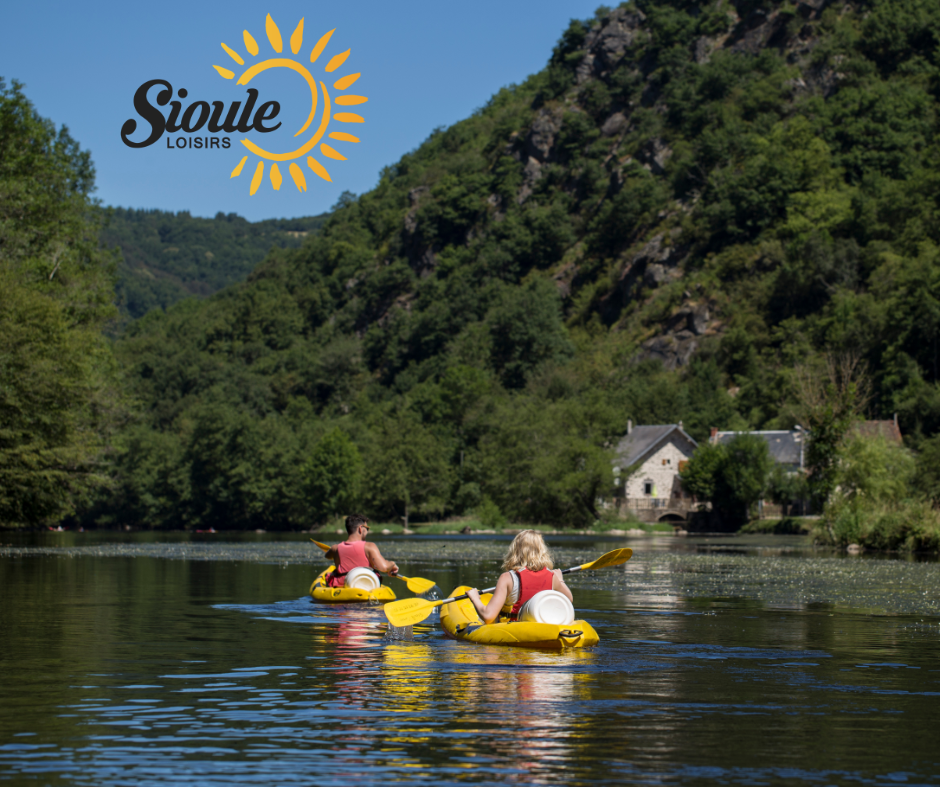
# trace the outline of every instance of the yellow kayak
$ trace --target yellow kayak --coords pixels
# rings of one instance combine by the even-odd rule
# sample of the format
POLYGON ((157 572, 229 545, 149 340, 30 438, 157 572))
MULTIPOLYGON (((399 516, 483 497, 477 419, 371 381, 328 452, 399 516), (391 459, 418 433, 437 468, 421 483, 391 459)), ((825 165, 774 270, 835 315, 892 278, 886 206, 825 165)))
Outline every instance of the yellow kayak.
MULTIPOLYGON (((560 650, 593 646, 599 642, 599 637, 591 625, 585 621, 578 620, 566 625, 545 624, 526 622, 510 622, 506 619, 487 625, 482 622, 469 598, 442 605, 440 618, 447 635, 459 640, 484 644, 513 646, 533 649, 560 650)), ((458 596, 469 590, 468 586, 459 586, 449 596, 458 596)), ((493 594, 484 594, 480 597, 485 605, 493 594)))
POLYGON ((383 603, 395 600, 396 596, 392 589, 387 586, 380 586, 376 589, 369 591, 357 588, 350 588, 344 587, 332 588, 327 585, 327 575, 333 571, 335 567, 331 565, 314 580, 310 588, 310 594, 314 600, 331 603, 358 603, 374 601, 379 603, 383 603))

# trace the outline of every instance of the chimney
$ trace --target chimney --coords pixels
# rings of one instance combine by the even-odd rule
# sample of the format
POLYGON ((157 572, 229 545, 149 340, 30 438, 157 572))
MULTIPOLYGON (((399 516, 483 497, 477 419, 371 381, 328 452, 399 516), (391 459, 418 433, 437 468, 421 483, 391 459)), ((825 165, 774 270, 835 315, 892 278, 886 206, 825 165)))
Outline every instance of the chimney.
POLYGON ((710 435, 709 442, 714 445, 717 443, 717 428, 711 426, 710 431, 710 435))
POLYGON ((896 428, 898 425, 898 415, 896 411, 894 414, 894 422, 896 428))
POLYGON ((632 419, 628 419, 627 428, 627 433, 629 436, 632 432, 633 426, 632 419))

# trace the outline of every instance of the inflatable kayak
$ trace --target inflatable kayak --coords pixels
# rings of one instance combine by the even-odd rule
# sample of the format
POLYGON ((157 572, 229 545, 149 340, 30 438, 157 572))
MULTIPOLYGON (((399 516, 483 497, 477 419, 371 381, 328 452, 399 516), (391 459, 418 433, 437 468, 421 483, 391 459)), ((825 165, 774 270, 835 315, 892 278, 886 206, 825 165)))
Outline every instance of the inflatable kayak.
POLYGON ((392 589, 387 586, 382 585, 372 590, 366 590, 359 588, 342 587, 332 588, 327 585, 327 575, 336 568, 331 565, 314 580, 310 588, 310 594, 314 600, 331 603, 358 603, 374 601, 378 603, 383 603, 395 600, 396 597, 392 589))
MULTIPOLYGON (((483 624, 469 598, 442 605, 440 616, 443 627, 448 636, 458 640, 483 644, 512 646, 535 649, 556 650, 593 646, 599 642, 599 637, 591 625, 584 620, 576 620, 569 624, 562 625, 527 622, 511 622, 506 619, 489 625, 483 624)), ((458 596, 469 590, 469 586, 459 586, 449 596, 458 596)), ((493 594, 484 594, 480 597, 485 605, 493 594)))

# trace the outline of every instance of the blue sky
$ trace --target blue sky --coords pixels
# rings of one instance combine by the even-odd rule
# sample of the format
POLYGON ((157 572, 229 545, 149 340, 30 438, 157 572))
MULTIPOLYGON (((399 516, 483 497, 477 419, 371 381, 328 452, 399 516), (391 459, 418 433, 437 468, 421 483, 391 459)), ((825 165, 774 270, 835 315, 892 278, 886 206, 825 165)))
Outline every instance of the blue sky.
MULTIPOLYGON (((376 186, 379 171, 422 143, 434 128, 451 124, 471 114, 503 86, 519 82, 544 67, 557 40, 572 18, 591 19, 599 3, 590 0, 555 0, 458 3, 424 0, 405 2, 241 2, 71 3, 34 0, 5 7, 0 35, 0 77, 21 81, 40 114, 68 127, 83 148, 90 149, 97 169, 97 197, 106 205, 191 211, 196 216, 235 212, 252 220, 312 215, 328 210, 345 189, 359 194, 376 186), (249 196, 249 183, 258 158, 252 154, 238 179, 228 175, 246 152, 234 134, 230 150, 166 150, 167 135, 148 148, 132 149, 121 142, 121 126, 137 116, 132 103, 135 92, 144 81, 160 78, 188 91, 185 102, 244 99, 246 89, 222 78, 211 66, 238 68, 219 45, 224 42, 251 62, 241 32, 247 28, 261 47, 258 59, 275 56, 264 30, 269 13, 284 37, 284 54, 291 54, 287 41, 300 19, 304 18, 303 46, 297 57, 302 63, 322 34, 337 29, 311 73, 328 82, 355 71, 362 75, 347 92, 367 96, 368 103, 344 109, 362 114, 365 124, 328 129, 354 132, 361 142, 332 144, 349 158, 341 162, 323 159, 334 182, 323 181, 304 166, 308 190, 301 195, 288 176, 288 162, 280 166, 286 182, 276 192, 267 176, 255 195, 249 196), (346 62, 327 78, 321 66, 346 49, 352 50, 346 62)), ((282 106, 283 133, 249 136, 273 150, 290 150, 298 144, 292 135, 309 113, 310 91, 300 76, 285 68, 261 74, 250 83, 260 91, 259 101, 278 100, 282 106)), ((150 126, 141 120, 134 140, 145 136, 150 126)))

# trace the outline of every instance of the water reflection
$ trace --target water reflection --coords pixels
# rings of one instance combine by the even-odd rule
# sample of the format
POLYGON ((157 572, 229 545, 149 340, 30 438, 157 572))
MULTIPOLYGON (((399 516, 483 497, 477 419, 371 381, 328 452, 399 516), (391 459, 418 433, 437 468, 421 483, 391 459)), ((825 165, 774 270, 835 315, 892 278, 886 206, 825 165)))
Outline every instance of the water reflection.
MULTIPOLYGON (((461 693, 455 698, 470 712, 487 715, 496 704, 505 710, 501 717, 503 735, 492 742, 493 751, 507 759, 515 760, 519 768, 530 774, 572 758, 574 754, 568 738, 577 736, 582 725, 572 718, 571 708, 575 700, 589 698, 590 674, 573 672, 557 655, 534 652, 515 655, 491 647, 476 653, 460 653, 455 660, 457 664, 474 666, 461 693)), ((589 652, 582 652, 567 663, 580 659, 588 662, 593 658, 589 652)))

